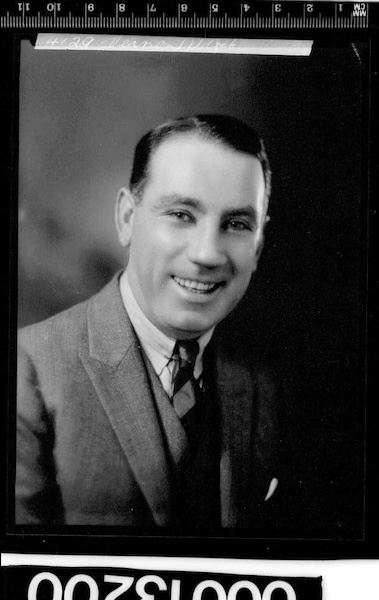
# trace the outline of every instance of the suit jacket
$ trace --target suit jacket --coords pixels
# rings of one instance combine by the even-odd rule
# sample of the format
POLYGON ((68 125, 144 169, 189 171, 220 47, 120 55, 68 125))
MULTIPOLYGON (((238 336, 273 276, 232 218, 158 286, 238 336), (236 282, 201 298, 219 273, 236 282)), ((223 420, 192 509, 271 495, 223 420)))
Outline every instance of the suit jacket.
MULTIPOLYGON (((118 278, 114 278, 106 287, 91 299, 45 321, 21 330, 19 342, 17 405, 18 412, 16 490, 16 524, 64 525, 171 526, 174 506, 172 467, 180 440, 180 423, 170 406, 163 390, 157 408, 139 343, 126 313, 119 291, 118 278), (169 433, 170 455, 163 439, 162 419, 169 433)), ((231 348, 216 331, 207 352, 208 374, 218 406, 221 447, 219 456, 221 522, 223 527, 261 526, 271 500, 264 501, 272 479, 277 476, 278 442, 275 387, 266 371, 250 361, 237 349, 231 348)))

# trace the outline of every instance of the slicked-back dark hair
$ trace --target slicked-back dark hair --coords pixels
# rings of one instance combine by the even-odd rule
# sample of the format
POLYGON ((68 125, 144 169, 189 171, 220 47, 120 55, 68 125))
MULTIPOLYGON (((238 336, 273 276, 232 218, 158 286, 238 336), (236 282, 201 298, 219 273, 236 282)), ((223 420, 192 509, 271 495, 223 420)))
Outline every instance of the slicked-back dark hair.
POLYGON ((217 142, 237 151, 245 153, 257 158, 262 166, 265 183, 265 194, 267 203, 271 190, 271 172, 263 142, 256 131, 241 120, 234 117, 214 114, 202 114, 169 121, 153 129, 143 136, 136 146, 130 182, 130 191, 140 199, 148 179, 151 158, 155 150, 166 140, 176 135, 185 134, 191 134, 217 142))

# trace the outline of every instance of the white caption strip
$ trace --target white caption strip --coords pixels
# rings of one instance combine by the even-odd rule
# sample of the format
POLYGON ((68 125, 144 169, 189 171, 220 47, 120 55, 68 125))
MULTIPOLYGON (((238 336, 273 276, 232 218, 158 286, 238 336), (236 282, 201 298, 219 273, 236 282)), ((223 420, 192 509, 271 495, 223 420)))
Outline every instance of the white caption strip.
POLYGON ((227 573, 237 575, 241 575, 281 577, 322 577, 323 600, 377 600, 379 596, 379 560, 270 560, 248 559, 221 559, 199 558, 159 557, 86 556, 14 554, 1 554, 2 566, 10 566, 25 565, 47 567, 51 566, 86 567, 119 568, 154 570, 158 572, 162 570, 213 573, 227 573))
POLYGON ((312 50, 313 40, 285 40, 209 38, 157 36, 119 35, 93 34, 41 33, 37 37, 35 48, 41 50, 91 50, 116 51, 166 52, 217 53, 226 54, 247 54, 270 55, 299 56, 309 56, 312 50))

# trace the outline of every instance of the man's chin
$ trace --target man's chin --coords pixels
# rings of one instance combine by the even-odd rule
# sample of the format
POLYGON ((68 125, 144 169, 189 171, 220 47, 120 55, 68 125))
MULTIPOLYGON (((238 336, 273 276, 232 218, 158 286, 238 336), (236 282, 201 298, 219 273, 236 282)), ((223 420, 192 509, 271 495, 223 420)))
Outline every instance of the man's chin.
POLYGON ((199 337, 208 331, 217 324, 220 320, 210 319, 198 319, 188 318, 183 319, 179 319, 174 323, 170 323, 170 331, 171 329, 170 337, 173 337, 175 339, 190 339, 199 337))

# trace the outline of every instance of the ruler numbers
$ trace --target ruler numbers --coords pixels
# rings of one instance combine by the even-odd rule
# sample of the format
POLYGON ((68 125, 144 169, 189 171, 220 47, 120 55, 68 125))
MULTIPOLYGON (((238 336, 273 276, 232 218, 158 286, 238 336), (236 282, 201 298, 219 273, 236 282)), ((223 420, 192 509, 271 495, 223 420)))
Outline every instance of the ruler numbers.
POLYGON ((62 28, 83 29, 89 28, 136 29, 166 29, 205 28, 212 29, 281 28, 285 29, 308 28, 368 28, 368 4, 364 2, 304 2, 283 0, 274 2, 255 0, 244 2, 229 2, 225 0, 207 3, 200 0, 186 0, 179 2, 158 0, 157 2, 142 2, 135 0, 112 2, 105 0, 96 0, 84 3, 67 0, 48 1, 44 0, 32 0, 24 2, 13 1, 8 9, 0 7, 0 27, 19 28, 58 29, 62 28))

